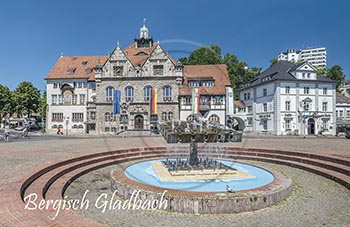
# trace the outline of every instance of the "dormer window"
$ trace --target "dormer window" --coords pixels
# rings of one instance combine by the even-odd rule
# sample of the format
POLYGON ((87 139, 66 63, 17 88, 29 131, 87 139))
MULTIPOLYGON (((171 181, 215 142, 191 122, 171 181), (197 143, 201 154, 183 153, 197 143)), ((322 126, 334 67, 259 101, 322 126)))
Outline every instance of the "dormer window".
POLYGON ((86 69, 85 72, 87 74, 91 74, 92 72, 92 70, 90 69, 86 69))
POLYGON ((88 61, 84 61, 81 63, 83 66, 87 65, 88 61))
POLYGON ((263 96, 267 96, 267 88, 264 88, 263 91, 263 96))
POLYGON ((139 52, 135 55, 139 56, 143 56, 148 55, 144 52, 139 52))
POLYGON ((74 68, 69 69, 67 70, 67 74, 71 75, 74 74, 74 73, 76 69, 74 68))

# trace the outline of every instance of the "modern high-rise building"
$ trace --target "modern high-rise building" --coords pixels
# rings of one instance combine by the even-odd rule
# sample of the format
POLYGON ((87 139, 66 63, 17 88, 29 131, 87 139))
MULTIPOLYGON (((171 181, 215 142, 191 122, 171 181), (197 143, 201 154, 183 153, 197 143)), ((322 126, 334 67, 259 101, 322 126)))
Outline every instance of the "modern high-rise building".
POLYGON ((309 62, 309 63, 315 67, 325 67, 327 66, 326 57, 326 49, 325 47, 321 47, 319 48, 309 48, 298 50, 294 49, 290 49, 285 52, 281 52, 278 56, 278 60, 285 60, 293 62, 297 62, 301 60, 309 62))

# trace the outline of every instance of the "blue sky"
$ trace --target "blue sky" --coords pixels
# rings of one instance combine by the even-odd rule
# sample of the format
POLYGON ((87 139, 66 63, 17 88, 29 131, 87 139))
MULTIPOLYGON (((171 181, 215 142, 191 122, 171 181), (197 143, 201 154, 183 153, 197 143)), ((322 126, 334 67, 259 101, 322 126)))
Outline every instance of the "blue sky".
POLYGON ((250 67, 256 66, 265 69, 269 66, 269 60, 277 56, 279 52, 292 48, 313 47, 327 47, 327 63, 329 67, 335 64, 341 65, 348 79, 350 68, 350 2, 346 0, 333 1, 297 0, 292 1, 280 0, 261 1, 257 0, 233 1, 218 0, 214 1, 194 1, 190 0, 166 1, 122 1, 62 0, 58 1, 36 0, 27 1, 23 0, 2 2, 0 10, 0 25, 1 29, 0 42, 0 83, 14 89, 20 82, 25 80, 30 81, 42 91, 45 87, 45 78, 62 52, 67 56, 92 55, 104 55, 113 50, 118 39, 122 47, 128 46, 138 34, 139 29, 142 25, 144 17, 148 18, 147 25, 154 40, 159 40, 163 48, 169 51, 174 58, 185 56, 200 45, 218 44, 221 48, 223 53, 235 53, 239 59, 247 62, 250 67))

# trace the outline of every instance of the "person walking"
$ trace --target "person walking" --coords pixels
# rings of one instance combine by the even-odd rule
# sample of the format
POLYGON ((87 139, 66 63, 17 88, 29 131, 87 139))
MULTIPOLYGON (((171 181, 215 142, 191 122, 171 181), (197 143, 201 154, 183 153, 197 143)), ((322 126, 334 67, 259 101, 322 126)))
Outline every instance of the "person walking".
POLYGON ((29 129, 27 128, 29 127, 25 126, 22 132, 22 138, 28 138, 29 140, 28 133, 29 129))
POLYGON ((57 135, 61 135, 61 129, 59 127, 57 130, 57 135))
POLYGON ((6 130, 5 128, 4 137, 5 142, 9 142, 10 132, 7 128, 6 130))

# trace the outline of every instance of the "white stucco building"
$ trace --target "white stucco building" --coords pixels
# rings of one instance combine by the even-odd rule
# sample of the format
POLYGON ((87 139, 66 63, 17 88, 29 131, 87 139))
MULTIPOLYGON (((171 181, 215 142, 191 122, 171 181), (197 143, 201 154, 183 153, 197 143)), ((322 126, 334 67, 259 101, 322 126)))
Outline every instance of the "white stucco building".
POLYGON ((285 52, 281 52, 278 56, 278 60, 284 60, 294 62, 296 62, 300 60, 306 61, 308 62, 315 67, 326 67, 327 65, 326 48, 324 47, 321 47, 317 48, 307 48, 299 50, 294 49, 290 49, 285 52))
POLYGON ((336 98, 336 120, 337 124, 338 132, 343 132, 344 130, 344 128, 350 128, 350 97, 339 93, 337 93, 336 98))
POLYGON ((321 132, 334 135, 336 131, 335 107, 336 103, 336 82, 327 78, 317 75, 316 70, 311 64, 307 63, 296 65, 288 61, 281 61, 276 63, 255 78, 243 88, 239 90, 239 99, 243 101, 246 106, 246 127, 245 131, 250 131, 256 133, 263 133, 279 135, 295 134, 300 135, 306 135, 317 134, 321 132))

